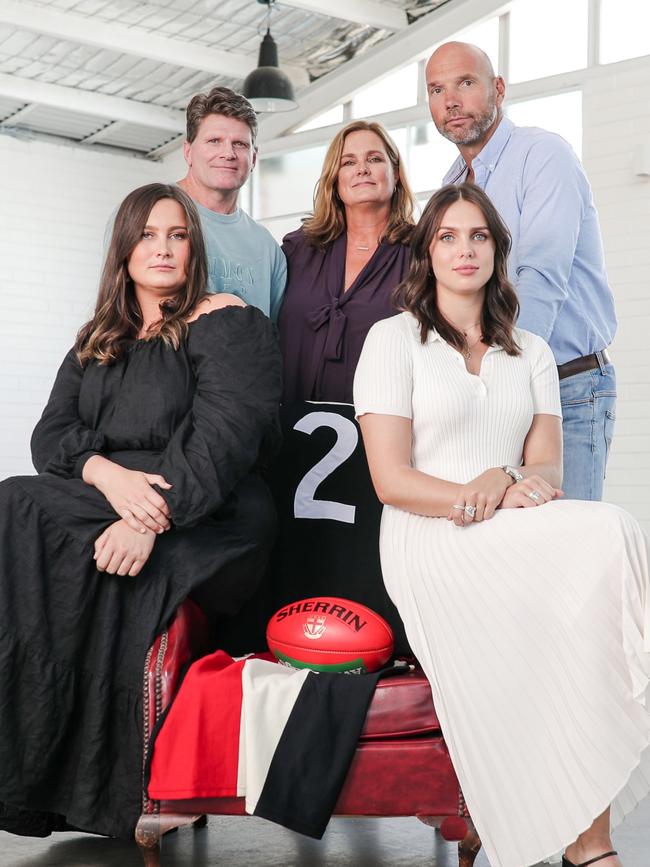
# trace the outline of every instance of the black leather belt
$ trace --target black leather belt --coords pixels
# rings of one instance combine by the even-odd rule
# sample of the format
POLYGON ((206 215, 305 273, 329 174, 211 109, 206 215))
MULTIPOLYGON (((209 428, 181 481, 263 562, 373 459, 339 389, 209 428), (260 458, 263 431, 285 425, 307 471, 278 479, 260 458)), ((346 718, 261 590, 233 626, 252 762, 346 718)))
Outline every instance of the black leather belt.
POLYGON ((558 366, 559 380, 584 372, 595 369, 600 367, 598 355, 600 355, 604 364, 610 364, 610 357, 606 349, 600 352, 573 359, 565 363, 558 366))

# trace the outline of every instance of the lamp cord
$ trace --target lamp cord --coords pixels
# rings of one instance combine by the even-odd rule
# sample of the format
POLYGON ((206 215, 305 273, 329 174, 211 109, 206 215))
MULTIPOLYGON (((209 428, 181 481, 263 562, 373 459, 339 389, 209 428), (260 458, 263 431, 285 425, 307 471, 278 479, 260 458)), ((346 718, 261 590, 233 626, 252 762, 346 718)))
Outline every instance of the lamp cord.
MULTIPOLYGON (((266 27, 266 32, 270 34, 270 24, 271 20, 272 8, 275 4, 277 0, 258 0, 256 1, 262 5, 267 5, 266 19, 265 23, 266 27)), ((258 35, 262 36, 262 30, 258 25, 258 35)))

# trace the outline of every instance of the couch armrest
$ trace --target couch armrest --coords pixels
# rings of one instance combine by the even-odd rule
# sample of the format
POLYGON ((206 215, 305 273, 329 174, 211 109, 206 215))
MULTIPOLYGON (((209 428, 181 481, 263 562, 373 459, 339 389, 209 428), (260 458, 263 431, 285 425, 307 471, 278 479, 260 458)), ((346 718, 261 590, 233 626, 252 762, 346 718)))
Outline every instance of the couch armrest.
POLYGON ((157 636, 147 654, 145 668, 144 697, 145 731, 148 722, 150 730, 166 708, 175 692, 186 664, 209 651, 209 631, 207 618, 198 606, 187 598, 179 607, 168 627, 157 636))
POLYGON ((155 724, 169 704, 179 684, 181 675, 186 664, 209 652, 209 627, 207 618, 200 608, 188 598, 179 607, 167 628, 157 636, 148 651, 145 659, 143 683, 143 813, 157 812, 157 804, 149 800, 144 789, 145 768, 151 734, 155 724))

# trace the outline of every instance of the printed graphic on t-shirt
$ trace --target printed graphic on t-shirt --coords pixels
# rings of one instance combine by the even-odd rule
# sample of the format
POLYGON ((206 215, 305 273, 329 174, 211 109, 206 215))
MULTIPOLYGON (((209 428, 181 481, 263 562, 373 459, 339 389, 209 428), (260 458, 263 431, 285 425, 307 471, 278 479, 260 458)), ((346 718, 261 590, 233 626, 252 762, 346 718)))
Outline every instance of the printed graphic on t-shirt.
POLYGON ((216 292, 223 292, 235 294, 245 300, 249 297, 254 290, 255 286, 254 267, 248 264, 220 256, 212 257, 208 258, 208 270, 210 289, 216 292))

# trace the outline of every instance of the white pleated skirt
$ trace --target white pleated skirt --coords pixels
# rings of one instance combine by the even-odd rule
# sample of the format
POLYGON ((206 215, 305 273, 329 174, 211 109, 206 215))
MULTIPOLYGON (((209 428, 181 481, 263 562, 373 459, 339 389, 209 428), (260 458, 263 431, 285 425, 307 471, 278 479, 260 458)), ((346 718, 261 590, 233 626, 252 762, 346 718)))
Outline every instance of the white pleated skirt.
POLYGON ((460 529, 443 518, 427 518, 385 506, 381 527, 381 556, 385 584, 404 621, 409 641, 429 680, 441 725, 468 807, 492 867, 523 867, 549 858, 571 843, 611 804, 614 826, 650 792, 650 595, 648 591, 648 551, 645 537, 633 517, 617 507, 595 502, 557 501, 536 508, 500 510, 492 520, 460 529))

